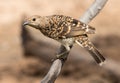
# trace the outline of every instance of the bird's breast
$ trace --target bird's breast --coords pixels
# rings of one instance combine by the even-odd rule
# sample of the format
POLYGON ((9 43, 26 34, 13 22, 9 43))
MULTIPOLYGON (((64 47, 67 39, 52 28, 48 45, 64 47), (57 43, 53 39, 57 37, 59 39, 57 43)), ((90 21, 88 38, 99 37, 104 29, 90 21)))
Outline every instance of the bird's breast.
POLYGON ((58 39, 57 41, 64 45, 69 45, 70 46, 74 44, 75 40, 75 38, 66 38, 64 39, 58 39))

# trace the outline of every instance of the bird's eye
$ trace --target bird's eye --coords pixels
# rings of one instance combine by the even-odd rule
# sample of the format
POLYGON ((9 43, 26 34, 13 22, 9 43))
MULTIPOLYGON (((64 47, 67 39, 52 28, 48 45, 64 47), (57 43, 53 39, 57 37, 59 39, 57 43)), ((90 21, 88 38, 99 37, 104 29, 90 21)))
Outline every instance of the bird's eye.
POLYGON ((34 21, 36 21, 36 18, 31 19, 34 21))

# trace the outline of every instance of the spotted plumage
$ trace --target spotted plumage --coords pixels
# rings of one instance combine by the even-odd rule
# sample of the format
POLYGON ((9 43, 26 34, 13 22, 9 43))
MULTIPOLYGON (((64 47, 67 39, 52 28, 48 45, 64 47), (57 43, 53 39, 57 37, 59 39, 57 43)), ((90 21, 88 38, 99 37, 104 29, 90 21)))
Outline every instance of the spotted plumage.
MULTIPOLYGON (((82 47, 83 47, 90 52, 93 57, 96 61, 96 62, 100 64, 101 63, 105 61, 105 59, 100 53, 89 40, 87 34, 94 34, 96 29, 91 26, 81 22, 78 20, 68 16, 60 15, 43 16, 39 16, 35 15, 37 16, 33 16, 26 19, 23 25, 25 26, 27 25, 32 26, 32 27, 40 30, 44 35, 48 37, 56 40, 62 44, 66 49, 66 50, 65 54, 66 53, 70 51, 70 48, 75 42, 82 47)), ((60 59, 61 55, 61 53, 59 56, 60 59)), ((62 55, 64 54, 63 52, 62 55)))

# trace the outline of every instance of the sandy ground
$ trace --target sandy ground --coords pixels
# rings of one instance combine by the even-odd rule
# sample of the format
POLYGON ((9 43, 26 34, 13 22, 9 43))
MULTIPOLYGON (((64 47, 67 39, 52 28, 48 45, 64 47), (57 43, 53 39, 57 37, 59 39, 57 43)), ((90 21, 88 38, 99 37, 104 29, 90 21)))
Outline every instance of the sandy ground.
MULTIPOLYGON (((37 65, 39 61, 37 60, 26 60, 23 55, 23 51, 21 33, 21 21, 24 17, 25 16, 35 15, 35 14, 44 16, 47 15, 58 14, 62 14, 74 17, 75 18, 80 18, 84 12, 90 5, 94 0, 50 0, 23 0, 17 0, 13 1, 7 0, 1 0, 0 3, 0 73, 0 83, 39 83, 39 82, 42 77, 38 76, 34 76, 34 74, 30 74, 29 76, 29 71, 26 75, 22 69, 24 70, 24 66, 26 68, 26 65, 32 63, 37 65)), ((119 6, 120 1, 118 0, 109 0, 105 7, 104 8, 101 12, 90 24, 95 27, 96 27, 97 31, 96 35, 94 35, 91 38, 95 43, 102 51, 105 56, 110 58, 113 60, 117 60, 119 63, 120 57, 120 53, 119 51, 120 47, 119 43, 120 39, 120 33, 119 29, 120 25, 120 15, 119 17, 120 9, 119 11, 120 5, 119 6)), ((90 78, 96 78, 97 80, 97 77, 92 76, 88 78, 81 80, 83 79, 75 79, 71 77, 64 77, 60 76, 60 78, 55 82, 58 83, 84 83, 98 83, 94 81, 96 80, 92 80, 92 82, 89 82, 90 78)), ((105 83, 108 83, 105 79, 104 82, 105 83)), ((30 71, 36 72, 34 70, 34 69, 30 71)), ((98 82, 101 83, 103 83, 103 82, 98 82)), ((27 72, 26 70, 24 71, 27 72)))

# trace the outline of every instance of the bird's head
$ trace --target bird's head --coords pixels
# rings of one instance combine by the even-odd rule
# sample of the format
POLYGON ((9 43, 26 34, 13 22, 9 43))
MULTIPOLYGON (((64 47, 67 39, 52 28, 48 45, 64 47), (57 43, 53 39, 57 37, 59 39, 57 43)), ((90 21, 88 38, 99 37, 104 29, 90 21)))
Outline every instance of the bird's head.
POLYGON ((26 18, 23 24, 23 26, 27 26, 26 25, 33 27, 37 29, 40 29, 40 26, 43 25, 42 22, 42 17, 37 15, 36 15, 26 18))

